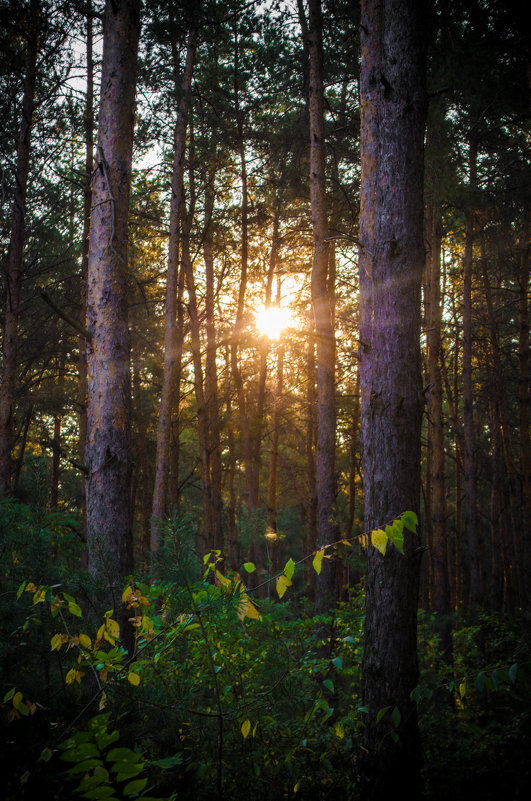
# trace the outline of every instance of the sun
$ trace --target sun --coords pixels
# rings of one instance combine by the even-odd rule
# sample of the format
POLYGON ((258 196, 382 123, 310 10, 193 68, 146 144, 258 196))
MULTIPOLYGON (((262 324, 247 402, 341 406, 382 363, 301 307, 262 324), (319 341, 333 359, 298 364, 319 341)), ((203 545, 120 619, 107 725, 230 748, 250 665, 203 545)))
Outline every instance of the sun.
POLYGON ((271 306, 259 309, 256 314, 256 325, 261 334, 266 336, 270 339, 279 339, 283 331, 289 324, 291 319, 288 309, 282 309, 276 306, 271 306))

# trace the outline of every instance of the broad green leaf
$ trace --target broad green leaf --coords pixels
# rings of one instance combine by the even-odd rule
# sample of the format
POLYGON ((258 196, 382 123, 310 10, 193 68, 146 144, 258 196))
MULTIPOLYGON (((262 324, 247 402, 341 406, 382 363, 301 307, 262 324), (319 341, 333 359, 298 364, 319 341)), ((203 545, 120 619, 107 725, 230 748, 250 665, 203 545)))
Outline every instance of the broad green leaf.
POLYGON ((378 711, 376 718, 376 723, 378 724, 379 723, 390 708, 391 707, 387 706, 378 711))
POLYGON ((291 581, 294 571, 295 567, 295 563, 291 557, 286 564, 284 568, 284 573, 288 579, 289 580, 291 581))
POLYGON ((291 582, 284 573, 276 579, 276 589, 280 599, 285 594, 287 587, 291 586, 291 582))
POLYGON ((418 519, 416 513, 411 511, 407 511, 402 514, 401 519, 403 521, 404 525, 407 529, 413 533, 416 533, 416 529, 418 524, 418 519))
POLYGON ((511 666, 511 667, 508 672, 509 681, 513 684, 515 683, 517 675, 518 667, 516 663, 511 666))
POLYGON ((53 754, 53 751, 49 748, 47 747, 42 750, 40 755, 39 757, 39 761, 41 761, 48 762, 51 758, 53 754))
POLYGON ((83 793, 83 797, 87 799, 93 799, 96 801, 99 799, 103 799, 116 798, 115 792, 114 788, 107 786, 101 786, 87 792, 83 793))
POLYGON ((329 679, 325 679, 323 682, 323 686, 325 686, 332 694, 334 691, 334 686, 333 682, 329 679))
POLYGON ((395 706, 391 714, 391 719, 396 729, 399 725, 401 720, 401 714, 399 709, 395 706))
POLYGON ((481 692, 483 690, 484 686, 484 674, 481 672, 477 674, 475 681, 475 686, 477 690, 481 692))
POLYGON ((249 573, 253 573, 254 572, 256 568, 254 563, 252 562, 247 562, 243 564, 243 566, 244 570, 249 573))
POLYGON ((75 602, 69 602, 68 605, 68 610, 74 615, 78 617, 82 617, 82 611, 78 604, 75 602))
POLYGON ((492 671, 492 672, 490 677, 492 682, 493 689, 496 691, 499 689, 498 679, 498 675, 496 670, 492 671))
POLYGON ((24 581, 19 587, 16 595, 17 599, 21 599, 20 598, 25 589, 26 585, 26 581, 24 581))
POLYGON ((173 756, 154 761, 150 763, 161 769, 165 770, 181 764, 183 760, 183 754, 178 753, 173 756))
POLYGON ((146 785, 148 780, 147 778, 143 778, 132 781, 127 784, 122 791, 124 796, 130 796, 138 793, 142 791, 146 785))
POLYGON ((395 527, 395 523, 400 521, 395 521, 392 526, 386 526, 385 531, 389 539, 397 549, 400 553, 404 554, 404 546, 403 527, 403 523, 400 530, 395 527))
POLYGON ((371 541, 373 546, 384 556, 385 556, 388 540, 386 533, 382 529, 372 530, 371 537, 371 541))
POLYGON ((241 732, 244 739, 246 739, 248 736, 250 732, 251 728, 251 722, 248 718, 242 723, 241 728, 241 732))
POLYGON ((13 696, 12 703, 14 708, 21 714, 25 716, 29 715, 29 710, 27 705, 23 701, 23 694, 19 691, 13 696))
POLYGON ((312 564, 315 571, 319 576, 322 568, 322 562, 324 555, 325 550, 324 547, 317 551, 313 560, 312 564))
POLYGON ((4 702, 11 700, 15 694, 16 690, 15 686, 12 689, 7 692, 4 696, 4 702))
POLYGON ((341 657, 336 657, 331 660, 331 662, 338 670, 342 670, 343 668, 343 661, 341 657))

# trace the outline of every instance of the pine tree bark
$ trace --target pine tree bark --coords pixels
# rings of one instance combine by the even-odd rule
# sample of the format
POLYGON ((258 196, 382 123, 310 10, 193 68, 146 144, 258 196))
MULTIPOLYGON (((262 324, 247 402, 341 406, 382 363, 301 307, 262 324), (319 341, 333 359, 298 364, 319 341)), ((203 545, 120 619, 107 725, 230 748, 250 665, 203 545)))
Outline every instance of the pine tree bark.
MULTIPOLYGON (((322 20, 321 0, 309 0, 308 11, 307 47, 309 59, 310 168, 310 188, 312 215, 313 245, 313 256, 311 280, 312 304, 316 336, 317 398, 317 434, 316 477, 318 532, 319 546, 328 545, 339 539, 338 525, 335 518, 336 485, 335 466, 335 428, 336 422, 335 389, 334 287, 331 278, 331 265, 326 195, 322 20)), ((315 605, 318 611, 329 607, 335 598, 335 565, 332 559, 325 559, 316 581, 315 605)))
POLYGON ((428 291, 429 298, 428 313, 426 323, 428 396, 429 455, 431 470, 431 570, 430 583, 431 609, 437 613, 443 659, 450 660, 452 645, 450 618, 451 608, 448 563, 447 507, 446 500, 444 424, 442 379, 440 367, 441 353, 441 301, 440 294, 441 222, 439 209, 432 208, 428 218, 430 223, 428 268, 429 272, 428 291))
MULTIPOLYGON (((360 356, 362 457, 366 531, 380 527, 406 510, 418 512, 420 491, 420 432, 423 401, 420 352, 420 295, 424 258, 423 223, 423 142, 426 102, 425 73, 419 5, 411 0, 363 0, 361 24, 362 63, 361 76, 361 200, 359 241, 360 297, 360 356)), ((420 797, 420 741, 416 710, 410 695, 418 680, 416 621, 419 577, 419 537, 405 531, 405 555, 401 555, 390 543, 385 557, 369 544, 362 691, 363 702, 368 709, 364 734, 362 765, 362 792, 366 799, 383 799, 399 793, 413 800, 420 797), (378 711, 387 706, 397 709, 401 720, 395 726, 388 713, 377 723, 378 711)))
MULTIPOLYGON (((94 80, 92 4, 89 0, 86 12, 86 53, 87 83, 84 116, 85 132, 85 172, 83 186, 83 235, 81 253, 80 324, 85 327, 87 312, 87 287, 92 177, 94 157, 94 138, 93 134, 94 120, 94 80)), ((84 337, 79 338, 78 369, 78 417, 79 421, 78 442, 78 458, 81 465, 85 465, 85 453, 87 433, 87 365, 86 342, 84 337)), ((83 529, 86 535, 86 484, 85 475, 82 471, 81 478, 81 504, 83 524, 83 529)))
MULTIPOLYGON (((189 34, 182 86, 182 95, 174 131, 174 156, 171 191, 169 227, 168 259, 166 285, 164 362, 162 391, 158 422, 155 479, 153 497, 151 531, 151 551, 156 554, 159 544, 159 527, 166 510, 170 465, 171 424, 176 382, 176 373, 182 345, 177 338, 177 291, 179 266, 179 229, 181 212, 187 120, 197 39, 197 34, 193 31, 189 34)), ((177 71, 177 57, 174 52, 175 74, 177 71)), ((175 92, 179 89, 176 76, 175 92)))
POLYGON ((140 0, 107 0, 104 13, 103 28, 104 38, 97 157, 93 180, 87 291, 87 328, 91 335, 87 356, 88 380, 88 400, 86 461, 87 469, 87 530, 89 570, 105 582, 112 591, 115 609, 118 604, 122 580, 131 569, 133 560, 130 506, 131 459, 130 454, 131 389, 130 384, 130 337, 128 325, 128 282, 127 251, 138 39, 140 28, 140 0))
MULTIPOLYGON (((465 601, 474 615, 480 603, 481 595, 479 561, 479 540, 477 506, 477 488, 472 375, 472 351, 473 343, 472 320, 472 289, 474 224, 473 211, 471 207, 472 198, 467 206, 466 218, 465 246, 463 264, 464 277, 463 292, 463 360, 462 364, 463 386, 463 428, 465 495, 465 528, 468 550, 468 564, 469 576, 468 587, 469 597, 465 601)), ((469 143, 469 186, 472 191, 476 188, 477 164, 477 143, 472 136, 469 143)))
POLYGON ((5 279, 6 283, 1 375, 0 388, 0 495, 8 492, 11 485, 11 458, 18 350, 17 339, 20 305, 20 294, 23 265, 23 253, 25 237, 26 205, 27 187, 30 165, 30 139, 33 120, 41 14, 40 0, 31 0, 27 30, 27 46, 21 123, 18 142, 11 232, 5 268, 5 279))

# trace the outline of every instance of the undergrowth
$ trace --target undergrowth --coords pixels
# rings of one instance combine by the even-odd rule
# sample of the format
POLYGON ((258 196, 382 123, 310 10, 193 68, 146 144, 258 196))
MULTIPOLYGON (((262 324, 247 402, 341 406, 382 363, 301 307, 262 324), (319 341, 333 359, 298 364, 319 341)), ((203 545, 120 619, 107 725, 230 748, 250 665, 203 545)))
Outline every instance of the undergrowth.
MULTIPOLYGON (((360 697, 364 588, 329 614, 315 618, 304 604, 298 575, 288 563, 279 586, 283 599, 259 600, 245 588, 246 564, 238 575, 224 571, 220 553, 196 554, 194 525, 187 517, 168 521, 161 555, 147 576, 132 576, 122 591, 121 609, 94 609, 92 581, 80 570, 82 547, 77 518, 42 513, 8 500, 0 503, 1 557, 5 567, 0 590, 0 653, 3 742, 0 767, 7 799, 157 799, 276 798, 357 798, 357 766, 365 713, 360 697), (135 653, 126 653, 118 623, 124 607, 136 632, 135 653)), ((419 613, 420 684, 415 692, 425 752, 424 778, 427 798, 524 798, 531 782, 525 759, 531 739, 531 695, 529 689, 529 631, 524 622, 484 615, 474 627, 454 620, 453 664, 446 664, 440 657, 434 616, 419 613)))

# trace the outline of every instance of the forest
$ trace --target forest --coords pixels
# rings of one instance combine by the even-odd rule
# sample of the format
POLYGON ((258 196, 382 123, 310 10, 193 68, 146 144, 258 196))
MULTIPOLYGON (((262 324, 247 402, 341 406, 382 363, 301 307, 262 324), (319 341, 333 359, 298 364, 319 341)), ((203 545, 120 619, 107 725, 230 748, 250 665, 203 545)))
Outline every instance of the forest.
POLYGON ((0 310, 2 354, 0 369, 0 772, 6 801, 92 799, 151 801, 321 800, 382 801, 402 792, 412 801, 524 800, 531 791, 531 484, 529 317, 531 234, 531 41, 524 3, 510 0, 0 0, 0 310))

